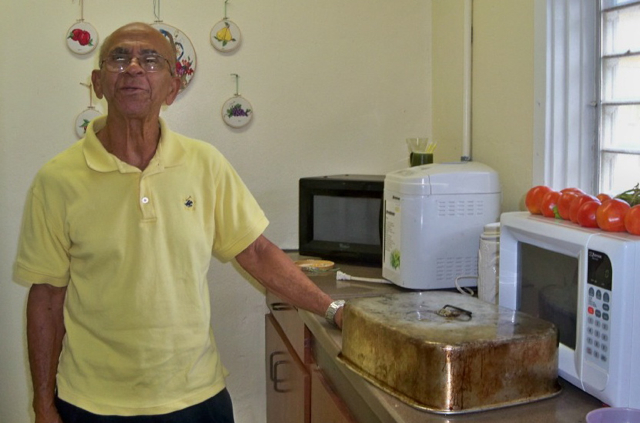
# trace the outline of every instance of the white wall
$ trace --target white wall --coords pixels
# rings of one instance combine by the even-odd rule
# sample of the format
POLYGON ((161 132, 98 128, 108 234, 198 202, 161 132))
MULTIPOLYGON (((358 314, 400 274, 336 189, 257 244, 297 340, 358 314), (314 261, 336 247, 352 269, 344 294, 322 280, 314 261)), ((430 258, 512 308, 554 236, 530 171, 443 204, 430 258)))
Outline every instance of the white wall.
MULTIPOLYGON (((244 42, 236 53, 220 54, 209 43, 210 28, 223 17, 223 1, 186 0, 161 3, 161 20, 186 32, 196 49, 198 62, 197 75, 175 103, 162 114, 174 130, 213 143, 230 159, 256 196, 272 222, 266 234, 284 249, 297 247, 297 179, 302 176, 344 173, 384 173, 406 166, 407 152, 403 139, 409 136, 431 136, 430 1, 373 1, 367 0, 310 2, 297 0, 229 1, 228 16, 241 28, 244 42), (240 74, 240 93, 251 102, 256 113, 251 124, 240 131, 226 127, 220 117, 220 107, 236 90, 231 73, 240 74)), ((87 83, 91 69, 96 65, 96 54, 76 56, 65 47, 65 31, 81 16, 78 1, 0 0, 0 208, 1 212, 0 283, 0 423, 26 423, 32 419, 24 334, 24 306, 27 289, 10 281, 23 200, 31 180, 38 168, 48 159, 75 141, 73 126, 76 115, 88 106, 88 92, 80 83, 87 83)), ((214 261, 211 273, 214 330, 225 363, 232 373, 228 381, 235 403, 237 420, 244 423, 264 422, 263 330, 264 298, 259 290, 239 276, 231 265, 222 265, 214 261)), ((84 19, 96 27, 101 38, 129 21, 153 22, 153 1, 84 1, 84 19)))

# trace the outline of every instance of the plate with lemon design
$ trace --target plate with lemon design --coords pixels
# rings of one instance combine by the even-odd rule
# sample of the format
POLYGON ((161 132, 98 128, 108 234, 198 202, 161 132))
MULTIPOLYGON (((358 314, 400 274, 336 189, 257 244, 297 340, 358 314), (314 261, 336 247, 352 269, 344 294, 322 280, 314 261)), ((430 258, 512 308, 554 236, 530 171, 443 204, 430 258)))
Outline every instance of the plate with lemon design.
POLYGON ((223 19, 213 26, 210 36, 211 43, 216 50, 223 52, 227 52, 235 50, 240 45, 241 35, 239 27, 231 21, 227 19, 223 19))

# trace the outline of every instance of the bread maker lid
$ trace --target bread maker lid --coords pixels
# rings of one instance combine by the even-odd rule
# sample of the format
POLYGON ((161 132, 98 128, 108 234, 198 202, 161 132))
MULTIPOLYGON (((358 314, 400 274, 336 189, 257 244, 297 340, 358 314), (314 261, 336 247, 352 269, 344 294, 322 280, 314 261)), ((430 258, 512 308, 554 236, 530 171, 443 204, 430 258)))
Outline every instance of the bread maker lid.
POLYGON ((413 167, 392 172, 386 175, 384 185, 386 190, 394 191, 402 194, 417 195, 481 194, 500 193, 500 186, 497 172, 488 166, 478 162, 468 161, 470 162, 455 162, 431 164, 413 167))

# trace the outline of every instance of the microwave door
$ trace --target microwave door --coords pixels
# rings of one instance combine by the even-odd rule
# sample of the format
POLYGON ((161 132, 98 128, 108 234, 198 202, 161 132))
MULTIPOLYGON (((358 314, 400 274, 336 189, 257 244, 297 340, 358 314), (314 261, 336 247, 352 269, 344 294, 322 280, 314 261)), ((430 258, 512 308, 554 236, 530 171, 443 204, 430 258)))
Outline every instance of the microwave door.
POLYGON ((584 258, 587 250, 583 245, 553 245, 544 243, 539 239, 525 239, 518 242, 517 253, 519 279, 516 284, 519 289, 520 310, 553 323, 558 328, 559 342, 558 363, 560 376, 578 386, 582 386, 582 347, 585 338, 583 334, 585 329, 581 324, 580 317, 585 310, 584 297, 584 280, 587 270, 584 258))
MULTIPOLYGON (((560 334, 560 339, 558 356, 559 375, 571 383, 584 389, 583 382, 583 347, 585 340, 584 331, 586 329, 581 318, 586 309, 585 296, 585 284, 580 281, 585 281, 585 276, 587 273, 587 267, 585 258, 587 254, 587 248, 581 248, 577 258, 572 258, 566 261, 565 271, 573 265, 575 277, 572 282, 568 287, 571 292, 573 307, 573 311, 568 311, 570 317, 563 321, 555 322, 559 327, 560 332, 568 332, 572 330, 573 334, 568 336, 560 334)), ((555 263, 561 265, 560 261, 555 263)))

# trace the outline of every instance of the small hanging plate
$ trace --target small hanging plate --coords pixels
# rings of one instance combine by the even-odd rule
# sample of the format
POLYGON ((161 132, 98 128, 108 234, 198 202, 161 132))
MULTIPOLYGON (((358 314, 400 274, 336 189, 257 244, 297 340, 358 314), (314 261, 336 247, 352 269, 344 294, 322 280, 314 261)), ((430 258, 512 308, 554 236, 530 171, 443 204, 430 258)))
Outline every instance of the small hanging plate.
POLYGON ((175 67, 176 75, 180 77, 182 82, 181 91, 187 87, 195 74, 197 62, 195 49, 189 38, 181 31, 174 27, 160 22, 155 22, 150 25, 159 30, 165 37, 169 38, 168 34, 172 36, 176 49, 176 62, 175 67))
POLYGON ((90 122, 97 117, 103 115, 93 107, 89 107, 79 114, 76 119, 75 126, 75 130, 78 138, 82 138, 85 136, 87 127, 90 122))
POLYGON ((211 43, 216 50, 223 52, 229 52, 234 50, 239 47, 241 40, 241 33, 239 28, 235 23, 225 18, 214 25, 210 34, 210 39, 211 43))
POLYGON ((253 109, 250 103, 244 98, 242 96, 236 95, 225 102, 222 108, 222 118, 226 124, 234 128, 238 128, 243 127, 249 123, 253 115, 253 109))
POLYGON ((77 22, 69 28, 66 34, 66 40, 68 48, 74 53, 83 55, 92 52, 98 44, 99 40, 97 30, 89 23, 81 20, 77 22))

